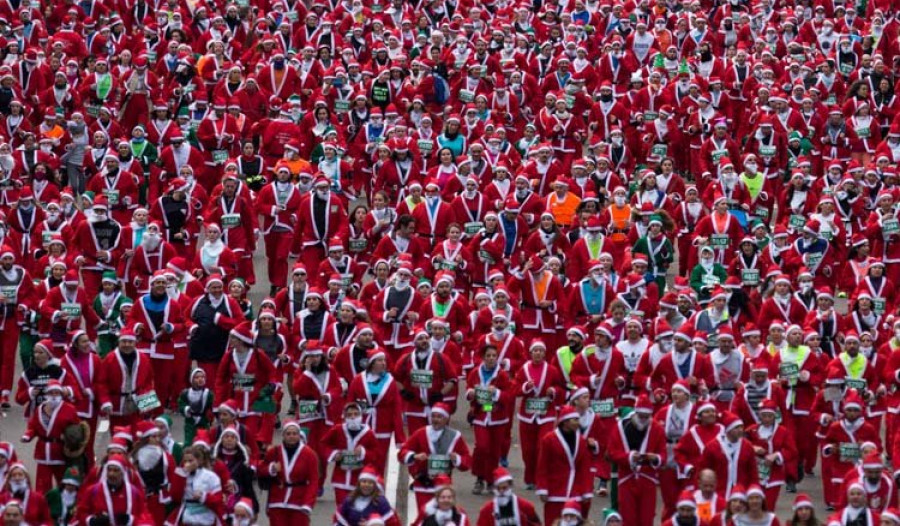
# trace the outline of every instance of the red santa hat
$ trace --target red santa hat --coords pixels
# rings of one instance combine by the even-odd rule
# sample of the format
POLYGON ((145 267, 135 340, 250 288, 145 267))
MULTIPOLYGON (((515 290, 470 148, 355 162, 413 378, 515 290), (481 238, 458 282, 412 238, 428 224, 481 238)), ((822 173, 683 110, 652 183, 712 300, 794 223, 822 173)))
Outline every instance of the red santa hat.
POLYGON ((696 503, 692 492, 688 490, 683 490, 679 496, 676 506, 676 508, 688 507, 696 510, 696 503))
POLYGON ((653 414, 653 405, 650 399, 646 394, 641 394, 637 400, 634 407, 634 412, 640 414, 653 414))
POLYGON ((792 507, 792 511, 796 511, 801 508, 815 508, 811 499, 808 495, 804 493, 799 493, 795 498, 792 507))
POLYGON ((137 437, 139 440, 154 436, 158 434, 159 430, 153 422, 146 420, 142 420, 137 423, 135 427, 137 437))
POLYGON ((560 409, 557 421, 558 424, 563 422, 567 420, 580 418, 578 411, 570 405, 566 405, 561 408, 560 409))
POLYGON ((762 488, 759 484, 754 483, 749 486, 746 493, 748 498, 752 496, 758 496, 765 500, 765 493, 762 488))
POLYGON ((856 389, 849 389, 845 395, 842 405, 842 410, 845 411, 850 408, 855 408, 858 410, 862 410, 863 406, 863 401, 856 389))
POLYGON ((565 504, 561 512, 561 516, 564 516, 568 514, 574 515, 580 519, 583 519, 580 503, 573 499, 569 499, 565 504))
POLYGON ((567 337, 570 334, 574 334, 581 337, 583 340, 587 338, 587 331, 583 326, 579 325, 575 325, 568 329, 566 333, 567 337))
POLYGON ((727 411, 723 411, 721 415, 721 422, 725 428, 724 431, 727 432, 737 427, 744 425, 742 420, 733 413, 727 411))
POLYGON ((655 338, 658 340, 664 338, 673 336, 674 332, 668 322, 664 319, 660 319, 656 325, 656 334, 655 338))
POLYGON ((686 379, 678 379, 672 386, 671 390, 673 391, 680 390, 686 394, 690 395, 691 391, 690 385, 686 379))
POLYGON ((244 321, 230 331, 229 335, 234 337, 248 345, 253 345, 254 341, 252 323, 249 321, 244 321))
POLYGON ((513 477, 507 469, 503 467, 499 467, 494 470, 493 474, 494 482, 495 487, 500 484, 506 482, 513 483, 513 477))
POLYGON ((887 519, 892 521, 896 525, 900 525, 900 510, 895 507, 891 507, 881 512, 881 519, 883 520, 887 519))
POLYGON ((451 410, 449 406, 442 402, 437 402, 431 409, 432 414, 436 413, 444 416, 449 419, 451 415, 451 410))
POLYGON ((884 466, 884 462, 880 454, 876 451, 872 451, 863 458, 862 465, 863 469, 882 469, 884 466))
POLYGON ((778 409, 778 405, 774 400, 770 398, 766 398, 760 402, 759 409, 760 413, 764 412, 777 413, 778 409))

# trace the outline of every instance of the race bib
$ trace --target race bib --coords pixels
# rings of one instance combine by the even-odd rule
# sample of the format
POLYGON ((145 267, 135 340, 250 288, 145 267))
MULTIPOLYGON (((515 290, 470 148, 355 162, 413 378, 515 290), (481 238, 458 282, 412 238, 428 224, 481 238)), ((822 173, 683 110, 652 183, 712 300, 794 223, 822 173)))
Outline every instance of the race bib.
POLYGON ((767 483, 771 473, 771 466, 767 465, 764 457, 756 457, 758 471, 760 482, 764 484, 767 483))
POLYGON ((668 146, 667 144, 654 144, 651 149, 651 155, 657 157, 663 157, 667 156, 668 146))
POLYGON ((476 386, 474 389, 475 399, 476 403, 480 405, 486 409, 484 410, 491 410, 489 409, 493 404, 493 396, 488 386, 476 386))
POLYGON ((346 450, 342 452, 340 464, 340 468, 346 471, 357 470, 363 468, 363 462, 359 455, 355 454, 352 450, 346 450))
POLYGON ((595 414, 604 418, 613 416, 615 413, 615 406, 613 397, 601 400, 591 400, 591 407, 595 414))
POLYGON ((866 139, 870 137, 871 135, 871 129, 868 127, 859 127, 854 130, 858 138, 862 139, 866 139))
POLYGON ((758 269, 741 269, 741 278, 743 285, 748 286, 754 286, 758 285, 760 280, 759 271, 758 269))
POLYGON ((461 102, 468 103, 474 101, 475 94, 472 90, 461 89, 458 94, 458 97, 461 102))
POLYGON ((104 195, 106 195, 108 202, 109 206, 115 206, 119 204, 120 200, 120 191, 113 189, 108 189, 103 191, 104 195))
POLYGON ((417 143, 419 150, 425 155, 429 155, 433 148, 433 142, 430 140, 423 140, 419 139, 417 143))
POLYGON ((67 314, 69 318, 77 318, 81 317, 82 311, 80 303, 61 303, 61 311, 66 314, 67 314))
POLYGON ((719 149, 721 150, 715 150, 711 153, 711 157, 713 161, 713 163, 718 164, 719 160, 724 157, 728 155, 728 154, 727 150, 723 149, 719 149))
POLYGON ((431 389, 433 382, 433 371, 422 369, 414 369, 410 375, 410 379, 413 386, 420 388, 431 389))
POLYGON ((714 275, 707 274, 703 276, 702 281, 703 285, 709 287, 714 287, 720 283, 719 278, 714 275))
POLYGON ((779 376, 784 379, 788 380, 791 384, 795 383, 799 377, 800 370, 798 364, 794 363, 789 363, 785 362, 780 364, 779 369, 779 376))
POLYGON ((889 235, 896 234, 900 229, 900 222, 896 219, 890 218, 892 219, 885 219, 882 223, 882 230, 885 235, 889 235))
POLYGON ((350 252, 357 253, 361 252, 365 250, 367 246, 367 240, 363 238, 361 239, 351 239, 349 242, 349 248, 350 252))
POLYGON ((217 165, 221 165, 225 163, 229 156, 228 150, 212 150, 212 158, 213 162, 217 165))
POLYGON ((796 229, 801 229, 807 224, 807 219, 804 215, 795 214, 790 216, 790 226, 796 229))
POLYGON ((658 113, 656 112, 648 111, 643 114, 643 118, 644 122, 651 122, 657 119, 658 117, 658 113))
POLYGON ((484 226, 484 223, 479 221, 473 222, 466 222, 464 225, 464 230, 466 234, 471 235, 478 233, 484 226))
POLYGON ((50 242, 52 239, 52 232, 47 231, 43 231, 45 232, 42 232, 42 246, 46 248, 47 247, 49 246, 50 242))
POLYGON ((865 380, 859 379, 846 378, 846 385, 847 389, 856 389, 860 393, 866 390, 867 386, 867 382, 865 380))
POLYGON ((240 226, 241 222, 241 218, 240 214, 223 214, 221 218, 221 224, 223 228, 228 229, 240 226))
POLYGON ((857 462, 860 458, 860 445, 856 443, 843 442, 839 444, 839 457, 841 462, 857 462))
POLYGON ((550 403, 550 399, 546 397, 541 397, 539 398, 529 398, 525 399, 525 412, 531 414, 541 416, 545 415, 549 409, 550 403))
POLYGON ((452 468, 452 461, 449 455, 443 455, 434 454, 429 455, 427 468, 429 477, 434 477, 438 475, 442 475, 449 474, 452 468))
POLYGON ((86 104, 85 109, 88 116, 95 118, 97 118, 99 115, 100 106, 95 104, 86 104))
POLYGON ((710 236, 710 243, 713 248, 724 248, 728 247, 730 240, 729 236, 725 234, 714 234, 710 236))
POLYGON ((766 157, 771 157, 775 156, 776 152, 776 146, 760 146, 759 151, 760 155, 766 157))
POLYGON ((319 415, 318 405, 319 407, 318 401, 303 400, 299 400, 297 407, 297 414, 299 418, 313 418, 319 415))
POLYGON ((1 295, 8 300, 14 300, 17 295, 18 285, 5 285, 0 287, 0 295, 1 295))
POLYGON ((350 101, 346 100, 335 100, 334 106, 336 113, 345 113, 349 111, 350 105, 350 101))
POLYGON ((766 207, 758 206, 757 206, 755 210, 755 215, 762 219, 767 219, 769 215, 769 211, 766 207))
POLYGON ((235 374, 233 380, 233 385, 235 390, 241 392, 249 392, 253 391, 255 382, 255 374, 235 374))
POLYGON ((884 314, 886 306, 884 299, 876 298, 872 300, 874 312, 879 316, 884 314))
POLYGON ((149 412, 162 406, 155 391, 150 391, 142 395, 138 395, 135 399, 135 403, 139 412, 149 412))

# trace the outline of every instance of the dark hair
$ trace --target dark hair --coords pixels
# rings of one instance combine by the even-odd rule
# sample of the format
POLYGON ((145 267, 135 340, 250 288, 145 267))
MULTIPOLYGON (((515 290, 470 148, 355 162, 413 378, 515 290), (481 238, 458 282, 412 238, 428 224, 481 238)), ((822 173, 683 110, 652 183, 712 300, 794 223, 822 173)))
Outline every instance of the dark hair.
POLYGON ((412 223, 415 223, 415 220, 412 215, 408 214, 403 214, 398 218, 397 223, 398 228, 403 228, 407 226, 412 223))

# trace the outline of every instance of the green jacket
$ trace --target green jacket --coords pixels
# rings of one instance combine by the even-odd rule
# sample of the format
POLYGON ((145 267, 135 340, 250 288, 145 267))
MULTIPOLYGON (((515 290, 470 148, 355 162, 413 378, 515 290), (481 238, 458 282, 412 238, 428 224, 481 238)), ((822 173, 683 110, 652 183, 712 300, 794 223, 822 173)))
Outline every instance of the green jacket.
POLYGON ((712 286, 711 281, 704 281, 713 277, 717 278, 719 285, 723 285, 728 277, 726 268, 719 263, 715 263, 710 277, 699 263, 692 269, 690 280, 690 287, 698 293, 698 298, 702 303, 709 299, 712 286))

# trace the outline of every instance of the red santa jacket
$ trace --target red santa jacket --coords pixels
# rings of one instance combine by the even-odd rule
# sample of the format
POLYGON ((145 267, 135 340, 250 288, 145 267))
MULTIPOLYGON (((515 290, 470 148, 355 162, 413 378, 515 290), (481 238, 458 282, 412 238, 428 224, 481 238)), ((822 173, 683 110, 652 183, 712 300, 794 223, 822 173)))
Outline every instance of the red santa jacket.
MULTIPOLYGON (((559 427, 548 433, 540 439, 536 482, 537 494, 542 497, 546 497, 548 502, 563 503, 571 499, 579 501, 592 498, 593 467, 592 454, 589 450, 587 440, 579 434, 575 441, 574 451, 570 449, 559 427)), ((610 454, 612 459, 613 452, 611 447, 610 454)))
POLYGON ((403 355, 397 362, 394 368, 394 378, 403 386, 401 394, 405 401, 405 407, 404 411, 407 416, 428 417, 427 408, 444 399, 441 391, 446 384, 456 382, 459 373, 456 366, 443 354, 429 349, 421 367, 417 364, 416 351, 412 350, 403 355), (427 371, 431 371, 431 386, 413 384, 413 371, 427 371))
POLYGON ((260 468, 263 472, 274 478, 269 494, 268 509, 279 509, 311 513, 316 501, 319 484, 319 458, 311 446, 301 443, 293 456, 289 456, 283 445, 271 446, 266 453, 260 468), (276 471, 274 467, 274 463, 280 463, 280 470, 276 471))
POLYGON ((64 401, 58 406, 50 411, 48 421, 44 423, 41 413, 49 402, 45 402, 39 405, 32 414, 28 421, 22 440, 27 443, 36 438, 38 439, 34 451, 34 458, 38 465, 49 465, 62 466, 67 462, 63 450, 63 444, 60 438, 68 427, 72 425, 78 425, 81 421, 77 413, 75 406, 64 401))
POLYGON ((763 438, 760 424, 755 424, 749 427, 746 432, 746 437, 754 447, 765 449, 763 454, 756 457, 762 457, 772 454, 777 455, 777 460, 770 466, 768 476, 764 477, 760 473, 760 483, 767 488, 779 486, 785 483, 786 474, 796 468, 797 449, 793 432, 785 426, 776 422, 766 438, 763 438))
POLYGON ((124 416, 125 403, 130 398, 136 398, 154 392, 153 373, 149 359, 145 354, 135 351, 136 355, 132 371, 131 382, 127 381, 128 376, 125 363, 121 355, 121 351, 117 349, 105 356, 102 362, 100 380, 97 384, 97 394, 99 398, 101 410, 109 410, 112 415, 124 416))
POLYGON ((375 396, 366 380, 366 372, 361 372, 354 377, 348 389, 346 400, 359 403, 364 409, 365 420, 379 440, 388 440, 393 433, 396 443, 402 443, 405 439, 402 416, 402 403, 396 381, 390 375, 385 381, 380 392, 375 396))
POLYGON ((217 370, 217 377, 215 383, 215 399, 223 401, 228 400, 234 400, 238 402, 240 415, 258 413, 252 407, 259 397, 262 389, 277 381, 272 361, 262 352, 255 349, 248 350, 249 355, 242 365, 234 349, 230 348, 223 357, 217 370))
POLYGON ((103 371, 101 365, 101 360, 98 354, 92 352, 87 355, 87 376, 82 375, 80 368, 76 366, 72 357, 72 352, 80 352, 69 349, 61 360, 61 364, 67 375, 71 377, 78 386, 78 394, 75 405, 79 417, 89 419, 95 417, 100 406, 99 387, 103 380, 103 371))
POLYGON ((347 491, 353 490, 356 486, 361 469, 365 466, 371 466, 380 472, 384 464, 385 459, 381 458, 376 437, 372 429, 365 425, 358 432, 355 436, 350 433, 345 424, 336 424, 329 429, 321 439, 320 450, 324 461, 336 464, 332 472, 332 484, 335 488, 347 491), (347 451, 352 451, 357 448, 361 449, 357 459, 361 464, 357 467, 351 468, 336 458, 347 451))
POLYGON ((466 471, 470 469, 472 460, 469 448, 461 432, 448 426, 443 429, 443 434, 450 433, 447 437, 441 436, 440 442, 445 444, 445 450, 437 450, 437 444, 429 439, 429 433, 433 433, 433 428, 429 425, 415 431, 403 444, 398 453, 398 460, 408 466, 410 476, 413 480, 413 490, 417 492, 434 493, 435 489, 430 483, 430 478, 428 474, 428 460, 416 461, 415 456, 420 453, 428 455, 449 455, 451 463, 451 471, 447 475, 452 477, 452 470, 466 471))
POLYGON ((724 441, 728 440, 723 434, 708 442, 703 453, 699 467, 701 469, 712 469, 717 475, 717 492, 727 498, 733 486, 739 484, 746 488, 753 484, 759 484, 759 478, 755 454, 751 442, 746 439, 740 439, 738 447, 738 451, 735 458, 731 458, 725 452, 724 441))

